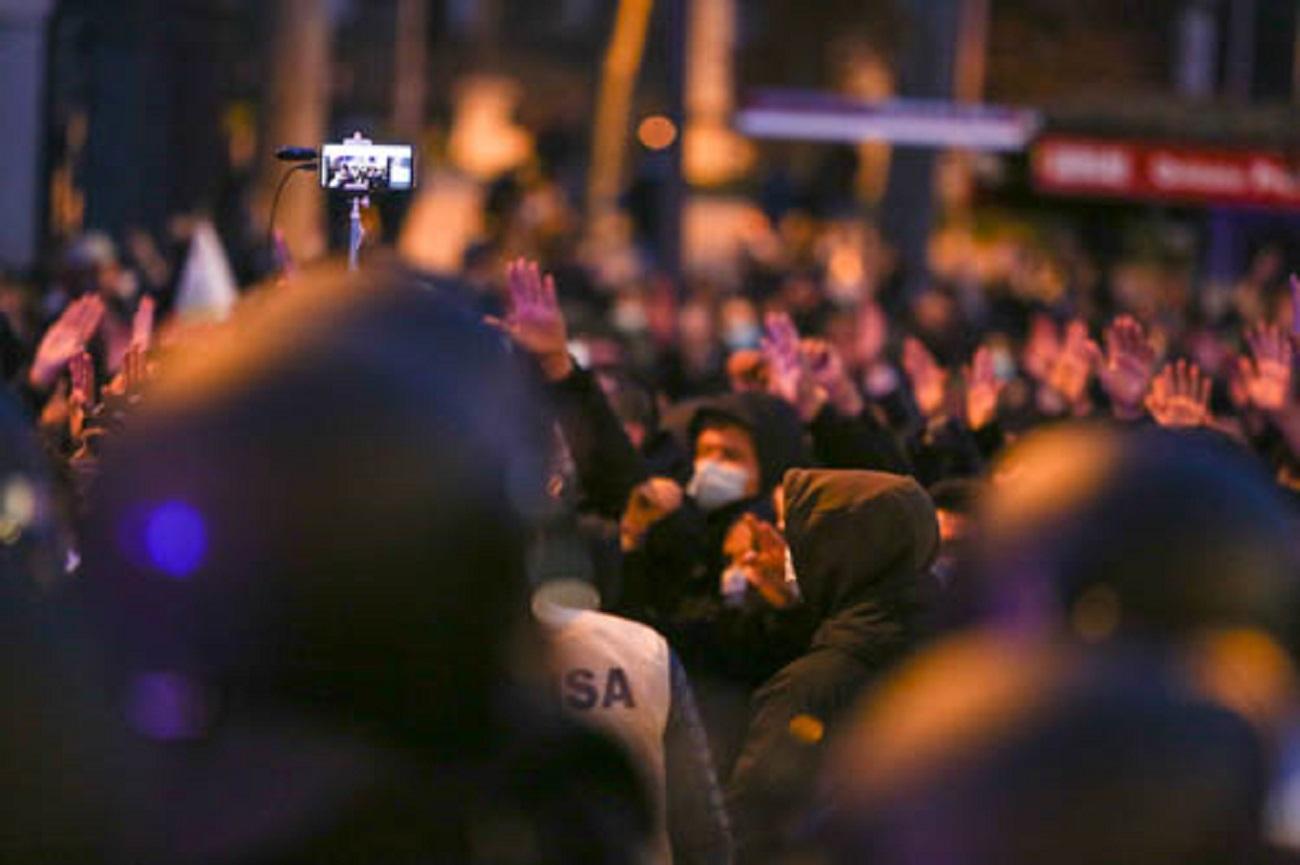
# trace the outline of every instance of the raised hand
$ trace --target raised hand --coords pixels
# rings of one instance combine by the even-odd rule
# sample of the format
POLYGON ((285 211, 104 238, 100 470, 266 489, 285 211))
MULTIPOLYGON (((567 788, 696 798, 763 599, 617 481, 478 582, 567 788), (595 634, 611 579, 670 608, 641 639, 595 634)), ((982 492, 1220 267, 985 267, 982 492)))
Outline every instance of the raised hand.
POLYGON ((883 310, 873 301, 867 301, 858 313, 856 351, 858 364, 864 368, 870 367, 882 358, 888 341, 888 322, 883 310))
POLYGON ((122 373, 125 393, 132 398, 138 397, 144 388, 149 376, 147 355, 143 347, 133 344, 124 357, 122 373))
POLYGON ((927 420, 935 419, 943 413, 947 397, 948 374, 939 364, 922 342, 909 336, 903 343, 902 365, 911 385, 918 409, 927 420))
POLYGON ((1291 335, 1293 339, 1300 339, 1300 277, 1293 273, 1289 279, 1291 299, 1292 322, 1291 325, 1291 335))
POLYGON ((1286 406, 1290 398, 1291 392, 1293 348, 1288 336, 1278 326, 1260 326, 1249 332, 1246 337, 1254 359, 1243 357, 1239 359, 1239 371, 1249 402, 1263 412, 1278 412, 1286 406))
POLYGON ((975 353, 970 364, 965 370, 966 392, 966 418, 970 430, 980 430, 996 419, 1000 396, 1005 383, 997 377, 993 362, 992 352, 988 346, 981 346, 975 353))
POLYGON ((1029 334, 1022 353, 1022 365, 1028 375, 1040 382, 1045 382, 1061 350, 1061 343, 1056 326, 1049 316, 1039 313, 1032 319, 1029 334))
POLYGON ((631 494, 620 524, 620 545, 625 553, 640 548, 649 529, 681 507, 684 496, 681 486, 670 478, 654 477, 637 486, 631 494))
POLYGON ((809 338, 801 341, 799 349, 802 361, 817 386, 823 389, 838 412, 847 417, 856 417, 862 413, 865 404, 860 393, 848 374, 839 352, 829 343, 824 340, 809 338))
POLYGON ((827 392, 817 384, 800 353, 799 333, 787 313, 769 313, 765 320, 765 335, 762 342, 762 350, 767 363, 769 393, 793 405, 803 422, 811 422, 829 399, 827 392))
POLYGON ((1144 398, 1148 391, 1156 367, 1156 352, 1147 339, 1142 325, 1130 316, 1120 316, 1111 323, 1104 333, 1105 353, 1098 364, 1098 376, 1111 401, 1114 414, 1122 418, 1132 418, 1140 415, 1144 398))
POLYGON ((1173 364, 1166 366, 1152 382, 1150 392, 1146 399, 1146 407, 1154 419, 1162 426, 1170 428, 1187 428, 1207 425, 1211 419, 1208 405, 1212 382, 1209 376, 1204 376, 1196 364, 1180 360, 1173 364))
POLYGON ((779 363, 783 367, 797 366, 800 361, 799 355, 800 339, 797 329, 789 315, 783 312, 772 312, 765 315, 765 329, 762 345, 765 356, 771 361, 779 363))
POLYGON ((1095 364, 1100 361, 1100 350, 1088 337, 1086 323, 1076 319, 1067 325, 1064 339, 1047 375, 1046 384, 1054 390, 1073 408, 1077 408, 1086 397, 1087 386, 1095 364))
POLYGON ((73 356, 68 365, 71 384, 69 399, 71 404, 86 407, 93 405, 95 398, 94 389, 95 385, 93 360, 89 354, 83 351, 73 356))
POLYGON ((507 334, 521 350, 533 355, 548 380, 556 382, 567 377, 572 372, 572 362, 568 350, 566 324, 558 303, 554 279, 550 274, 543 275, 537 263, 521 258, 507 265, 507 286, 509 298, 509 312, 504 320, 489 317, 487 321, 507 334))
POLYGON ((770 524, 750 514, 746 514, 741 518, 748 532, 752 548, 740 558, 738 563, 749 582, 770 605, 779 608, 787 607, 797 600, 794 589, 786 580, 785 560, 786 544, 780 533, 770 524))
POLYGON ((60 316, 46 332, 37 349, 29 374, 29 383, 38 390, 48 390, 56 381, 73 357, 81 353, 100 325, 105 312, 104 302, 95 294, 84 296, 70 303, 60 316))
POLYGON ((93 360, 89 354, 83 351, 73 356, 68 364, 71 383, 68 399, 68 415, 69 431, 74 442, 80 442, 85 426, 85 418, 95 404, 95 388, 93 360))
POLYGON ((146 295, 140 300, 133 318, 132 324, 131 347, 138 347, 145 353, 151 348, 156 306, 153 297, 146 295))

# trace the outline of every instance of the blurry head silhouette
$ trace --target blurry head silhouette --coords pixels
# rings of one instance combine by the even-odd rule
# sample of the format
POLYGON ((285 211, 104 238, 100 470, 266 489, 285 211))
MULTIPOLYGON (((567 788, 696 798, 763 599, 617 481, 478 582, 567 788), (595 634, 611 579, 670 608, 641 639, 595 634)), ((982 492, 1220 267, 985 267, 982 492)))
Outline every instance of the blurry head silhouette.
POLYGON ((827 767, 825 806, 819 832, 834 862, 871 862, 875 865, 1092 865, 1103 862, 1155 865, 1232 865, 1262 861, 1262 808, 1268 780, 1263 748, 1248 724, 1238 716, 1184 690, 1138 654, 1085 651, 1058 643, 1026 651, 1022 644, 985 634, 964 636, 932 648, 905 666, 847 730, 827 767))
POLYGON ((490 709, 525 620, 524 519, 537 494, 542 420, 501 341, 467 312, 391 264, 354 276, 329 271, 258 297, 209 342, 186 353, 160 380, 141 413, 106 455, 89 533, 90 590, 118 649, 123 699, 138 730, 163 739, 197 735, 223 705, 301 710, 432 747, 472 750, 488 737, 490 709))
POLYGON ((1008 454, 998 468, 983 511, 973 589, 981 617, 1020 631, 1069 632, 1091 643, 1117 638, 1165 642, 1194 637, 1208 629, 1245 628, 1263 631, 1283 645, 1295 646, 1297 587, 1293 538, 1294 521, 1272 481, 1248 456, 1217 436, 1151 430, 1127 434, 1097 427, 1063 427, 1030 436, 1008 454))
POLYGON ((174 362, 105 456, 87 531, 87 596, 114 662, 113 699, 140 746, 139 795, 122 799, 125 859, 134 862, 510 861, 545 863, 629 861, 650 828, 643 791, 621 751, 604 740, 573 729, 517 686, 538 652, 529 629, 524 549, 530 516, 540 507, 546 420, 498 335, 441 291, 389 263, 359 273, 309 272, 248 302, 224 328, 174 362))

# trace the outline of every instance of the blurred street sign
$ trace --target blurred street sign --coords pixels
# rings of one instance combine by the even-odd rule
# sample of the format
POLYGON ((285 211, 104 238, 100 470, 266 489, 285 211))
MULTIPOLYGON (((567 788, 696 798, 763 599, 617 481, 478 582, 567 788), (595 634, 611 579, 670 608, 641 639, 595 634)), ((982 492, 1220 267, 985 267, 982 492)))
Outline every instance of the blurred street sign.
POLYGON ((954 148, 988 151, 1023 151, 1042 126, 1041 115, 1033 110, 974 104, 960 104, 944 100, 898 99, 869 103, 841 96, 809 91, 785 90, 764 90, 753 92, 733 118, 736 129, 751 137, 844 142, 885 141, 901 147, 954 148))
POLYGON ((1047 194, 1106 197, 1130 200, 1154 200, 1201 205, 1229 205, 1300 209, 1300 174, 1295 163, 1279 150, 1234 150, 1218 148, 1054 135, 1036 142, 1030 159, 1034 189, 1047 194))

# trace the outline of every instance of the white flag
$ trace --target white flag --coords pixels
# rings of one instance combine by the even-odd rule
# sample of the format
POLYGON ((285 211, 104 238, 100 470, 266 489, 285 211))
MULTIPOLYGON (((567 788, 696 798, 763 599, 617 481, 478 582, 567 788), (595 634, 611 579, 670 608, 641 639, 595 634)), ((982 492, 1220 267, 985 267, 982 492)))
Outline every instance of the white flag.
POLYGON ((210 221, 205 219, 196 222, 189 250, 179 282, 174 309, 177 316, 184 320, 202 319, 220 321, 228 317, 238 299, 237 284, 218 234, 210 221))

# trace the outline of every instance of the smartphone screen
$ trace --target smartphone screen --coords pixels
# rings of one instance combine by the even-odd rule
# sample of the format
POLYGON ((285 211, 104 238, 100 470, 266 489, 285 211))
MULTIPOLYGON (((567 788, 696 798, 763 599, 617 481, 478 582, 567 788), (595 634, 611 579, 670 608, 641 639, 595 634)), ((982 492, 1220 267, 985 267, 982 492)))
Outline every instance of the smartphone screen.
POLYGON ((349 192, 362 192, 409 191, 415 186, 415 157, 412 145, 355 143, 325 144, 320 159, 320 184, 324 189, 349 192))

